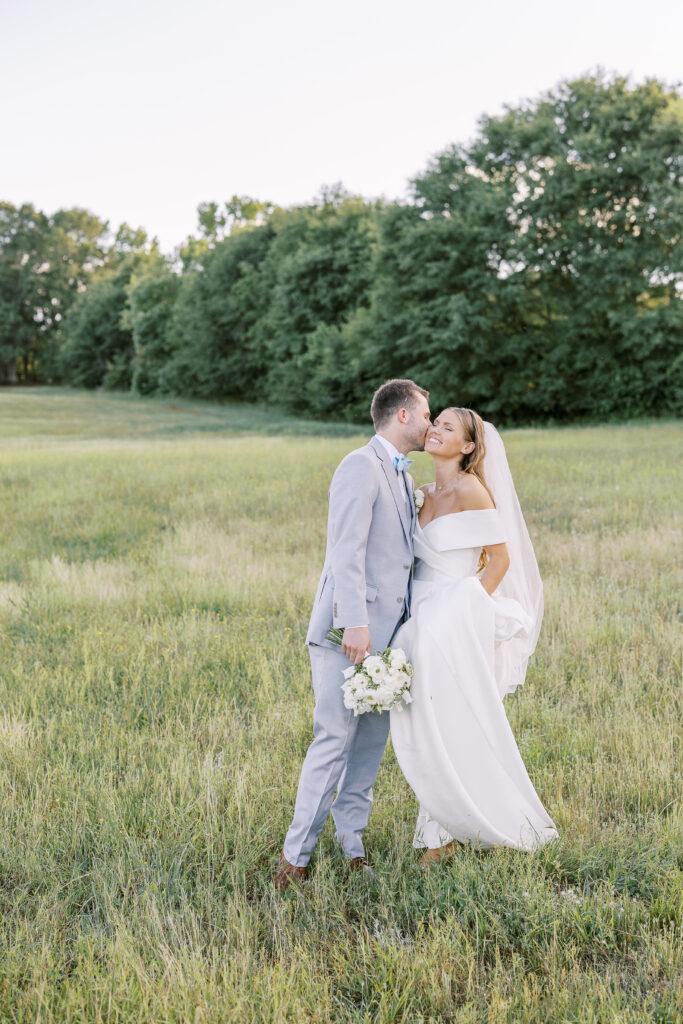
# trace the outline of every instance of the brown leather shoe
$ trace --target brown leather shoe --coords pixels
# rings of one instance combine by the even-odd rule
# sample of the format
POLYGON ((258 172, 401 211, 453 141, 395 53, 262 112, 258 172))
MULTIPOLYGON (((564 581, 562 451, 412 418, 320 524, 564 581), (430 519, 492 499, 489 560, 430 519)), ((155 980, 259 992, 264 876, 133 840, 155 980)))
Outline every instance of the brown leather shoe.
POLYGON ((349 868, 354 871, 362 871, 368 878, 375 878, 375 872, 369 865, 366 858, 362 856, 349 859, 349 868))
POLYGON ((423 868, 429 868, 452 858, 456 852, 456 845, 453 840, 447 844, 439 848, 428 848, 420 860, 420 866, 423 868))
POLYGON ((307 872, 307 866, 302 866, 298 867, 289 863, 285 858, 283 853, 281 853, 278 865, 273 880, 275 888, 280 891, 284 891, 294 882, 301 882, 306 878, 307 872))

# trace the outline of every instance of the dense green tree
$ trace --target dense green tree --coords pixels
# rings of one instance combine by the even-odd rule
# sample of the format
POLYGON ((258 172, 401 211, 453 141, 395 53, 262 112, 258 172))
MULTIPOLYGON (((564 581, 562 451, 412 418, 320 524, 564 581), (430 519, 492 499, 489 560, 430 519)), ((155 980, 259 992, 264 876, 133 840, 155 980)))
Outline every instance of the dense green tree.
POLYGON ((360 306, 340 325, 319 325, 307 338, 307 346, 297 365, 296 403, 291 404, 317 417, 349 418, 361 421, 367 419, 369 397, 377 386, 379 379, 377 373, 363 372, 367 367, 367 354, 372 344, 372 322, 366 306, 360 306))
POLYGON ((265 394, 290 408, 305 411, 309 406, 306 382, 313 368, 308 346, 317 348, 323 335, 328 345, 335 332, 322 329, 335 328, 340 332, 358 309, 369 305, 372 279, 372 258, 376 232, 377 206, 335 188, 325 191, 315 205, 275 212, 268 222, 275 235, 262 272, 269 301, 266 315, 254 330, 267 356, 268 371, 265 381, 265 394))
POLYGON ((130 331, 134 352, 132 374, 132 389, 142 394, 157 392, 166 388, 165 373, 173 351, 171 336, 171 328, 175 304, 180 286, 180 276, 170 268, 168 261, 155 249, 147 259, 141 260, 132 275, 126 290, 127 298, 121 319, 121 326, 130 331))
POLYGON ((470 155, 489 176, 504 173, 514 189, 508 221, 514 230, 508 258, 515 276, 520 274, 535 298, 536 320, 526 325, 525 374, 529 392, 539 398, 519 410, 552 413, 559 407, 563 415, 602 414, 625 409, 641 412, 676 407, 676 388, 669 374, 683 326, 683 311, 675 287, 683 281, 681 255, 676 245, 681 223, 680 177, 683 158, 683 106, 679 97, 652 80, 632 89, 626 79, 597 76, 566 83, 536 104, 484 122, 481 140, 470 155))
POLYGON ((201 255, 202 266, 186 272, 178 295, 169 332, 171 355, 163 373, 163 389, 206 397, 253 397, 266 372, 265 351, 254 334, 254 326, 264 315, 270 301, 261 276, 262 267, 274 234, 269 224, 237 230, 201 255))
POLYGON ((456 149, 436 160, 429 174, 416 185, 416 202, 388 208, 382 216, 372 299, 372 324, 361 364, 369 393, 378 376, 410 376, 432 390, 434 407, 455 402, 483 407, 483 400, 495 395, 502 384, 499 342, 495 318, 497 277, 487 258, 492 247, 499 242, 505 210, 505 198, 468 170, 467 155, 456 149))
POLYGON ((31 353, 40 341, 39 305, 37 301, 38 289, 37 279, 43 262, 41 253, 43 236, 47 233, 48 219, 28 203, 18 208, 3 202, 0 206, 0 382, 15 382, 20 372, 22 377, 28 377, 31 371, 30 362, 31 353))
POLYGON ((120 274, 108 267, 93 279, 86 290, 77 299, 68 314, 65 326, 65 339, 60 351, 60 369, 62 378, 72 386, 91 388, 101 386, 130 387, 134 352, 131 331, 121 325, 127 299, 127 285, 130 279, 130 267, 120 274))
POLYGON ((681 383, 674 365, 683 321, 680 297, 681 257, 675 248, 681 225, 680 183, 683 123, 680 97, 653 81, 631 88, 625 79, 595 76, 566 83, 535 102, 482 121, 480 138, 470 147, 453 147, 440 156, 415 183, 413 204, 387 211, 382 226, 373 304, 375 344, 367 352, 367 365, 416 375, 434 390, 435 403, 466 401, 499 419, 516 420, 623 412, 656 412, 681 408, 681 383))
POLYGON ((64 338, 59 355, 59 366, 62 377, 70 385, 83 387, 129 388, 132 384, 135 361, 135 349, 132 327, 128 319, 128 293, 134 275, 150 263, 154 264, 160 257, 155 243, 150 244, 143 229, 131 229, 124 223, 118 231, 104 263, 92 276, 86 290, 80 293, 70 310, 64 324, 64 338))
POLYGON ((39 380, 54 375, 61 328, 64 316, 93 269, 102 262, 105 223, 83 209, 60 210, 50 218, 27 203, 17 208, 9 203, 0 203, 0 381, 39 380))

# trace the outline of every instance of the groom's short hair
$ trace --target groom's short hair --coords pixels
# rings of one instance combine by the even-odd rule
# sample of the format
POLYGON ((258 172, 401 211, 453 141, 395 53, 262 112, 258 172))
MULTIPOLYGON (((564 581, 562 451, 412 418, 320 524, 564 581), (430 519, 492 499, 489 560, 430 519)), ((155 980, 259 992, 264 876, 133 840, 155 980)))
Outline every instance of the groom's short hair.
POLYGON ((414 381, 407 379, 392 379, 387 381, 376 390, 371 403, 371 416, 376 430, 385 425, 400 408, 411 408, 415 404, 416 394, 420 394, 428 399, 429 392, 417 385, 414 381))

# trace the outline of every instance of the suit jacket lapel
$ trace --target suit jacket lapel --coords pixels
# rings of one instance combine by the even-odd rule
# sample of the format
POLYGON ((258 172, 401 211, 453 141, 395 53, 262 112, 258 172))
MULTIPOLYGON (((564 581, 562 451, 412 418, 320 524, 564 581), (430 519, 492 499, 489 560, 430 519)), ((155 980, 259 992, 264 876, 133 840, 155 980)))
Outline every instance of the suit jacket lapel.
POLYGON ((405 474, 406 486, 409 499, 410 525, 411 533, 414 531, 416 515, 414 492, 415 491, 413 478, 407 471, 405 474))
POLYGON ((380 442, 373 438, 370 444, 381 462, 382 468, 389 484, 408 543, 412 544, 412 517, 402 492, 397 472, 390 459, 386 450, 380 442))

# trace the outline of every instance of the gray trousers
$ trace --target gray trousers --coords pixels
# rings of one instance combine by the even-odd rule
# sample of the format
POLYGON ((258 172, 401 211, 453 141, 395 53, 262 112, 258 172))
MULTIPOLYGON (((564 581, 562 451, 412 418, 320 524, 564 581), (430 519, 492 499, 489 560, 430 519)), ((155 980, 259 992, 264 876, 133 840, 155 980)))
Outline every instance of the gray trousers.
POLYGON ((315 701, 314 720, 314 738, 308 749, 301 771, 293 819, 284 843, 284 856, 294 866, 304 866, 308 863, 330 809, 336 826, 336 837, 348 859, 365 855, 362 834, 369 820, 373 801, 373 787, 389 733, 390 713, 368 713, 358 716, 344 707, 342 690, 343 672, 351 664, 340 649, 309 645, 315 701))

